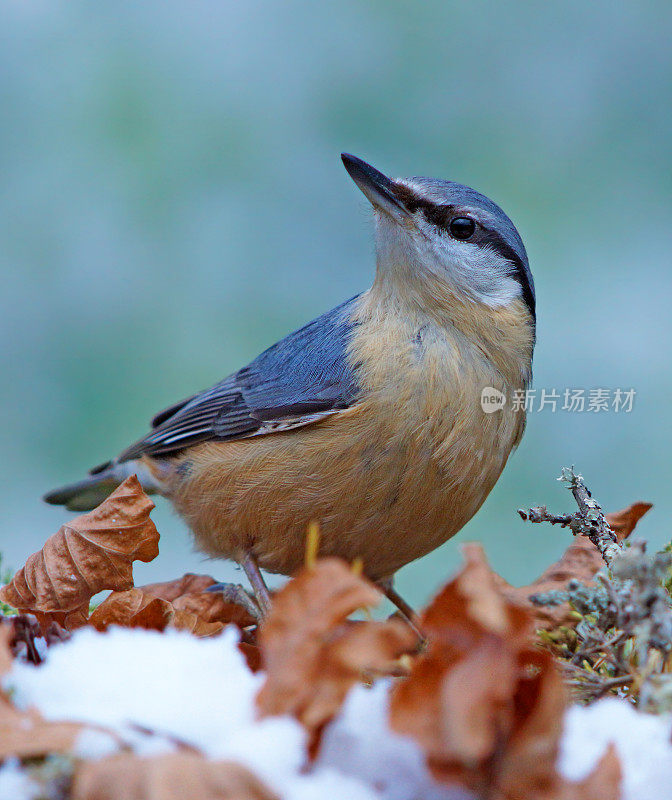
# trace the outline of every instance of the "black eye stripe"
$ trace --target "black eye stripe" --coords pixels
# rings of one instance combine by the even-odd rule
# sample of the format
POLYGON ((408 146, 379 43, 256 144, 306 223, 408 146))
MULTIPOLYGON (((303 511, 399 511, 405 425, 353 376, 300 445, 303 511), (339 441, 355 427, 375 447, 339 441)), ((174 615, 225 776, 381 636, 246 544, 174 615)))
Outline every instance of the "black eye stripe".
MULTIPOLYGON (((536 320, 535 297, 529 269, 516 251, 506 239, 496 230, 486 227, 476 220, 475 231, 468 243, 489 247, 512 264, 512 276, 521 284, 523 300, 536 320)), ((452 219, 457 216, 466 217, 471 216, 467 210, 461 211, 459 205, 451 204, 442 205, 422 198, 412 189, 401 183, 394 183, 393 192, 411 213, 420 210, 427 221, 438 229, 450 233, 448 227, 452 219)))
MULTIPOLYGON (((471 244, 484 246, 488 245, 499 255, 512 263, 512 275, 521 285, 524 302, 530 310, 532 316, 536 318, 535 307, 535 298, 523 264, 517 253, 505 239, 495 230, 485 227, 480 223, 476 221, 474 234, 467 240, 471 244)), ((431 208, 422 208, 425 218, 441 230, 446 230, 454 218, 467 216, 466 212, 460 212, 456 206, 443 206, 431 205, 431 208)))

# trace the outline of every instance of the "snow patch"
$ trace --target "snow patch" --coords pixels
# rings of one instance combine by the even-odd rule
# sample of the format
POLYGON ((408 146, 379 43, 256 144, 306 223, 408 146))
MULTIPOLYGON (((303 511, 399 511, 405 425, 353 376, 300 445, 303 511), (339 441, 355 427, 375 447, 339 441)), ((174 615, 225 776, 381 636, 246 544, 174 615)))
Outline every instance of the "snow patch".
MULTIPOLYGON (((175 751, 180 741, 195 746, 214 759, 231 760, 245 765, 284 800, 321 800, 325 797, 347 797, 352 800, 461 800, 469 794, 439 786, 429 775, 422 752, 412 740, 390 731, 388 715, 391 680, 380 680, 371 688, 357 686, 349 693, 339 715, 325 731, 316 762, 309 769, 305 731, 294 718, 280 717, 257 720, 255 698, 265 676, 252 674, 237 648, 238 631, 230 627, 218 638, 198 639, 185 632, 114 628, 104 634, 88 628, 76 632, 70 640, 48 650, 45 663, 38 667, 16 662, 3 682, 19 707, 35 706, 49 720, 74 720, 94 725, 80 734, 75 753, 86 759, 104 758, 117 750, 116 736, 143 756, 175 751), (111 729, 113 736, 95 727, 111 729)), ((566 714, 558 768, 569 780, 581 780, 593 769, 610 741, 616 744, 624 773, 624 800, 657 800, 669 794, 669 777, 672 773, 671 718, 640 714, 627 701, 607 698, 589 707, 571 707, 566 714)), ((40 790, 15 761, 9 760, 0 768, 0 797, 35 800, 40 790)))
POLYGON ((186 632, 168 631, 162 633, 137 629, 112 628, 106 635, 87 627, 75 633, 71 640, 51 649, 45 663, 39 667, 17 662, 3 683, 13 691, 15 703, 24 708, 34 705, 50 720, 74 720, 110 728, 148 754, 142 746, 148 729, 166 737, 158 750, 171 751, 170 736, 215 755, 224 745, 229 735, 254 722, 254 697, 264 679, 251 673, 237 647, 238 631, 231 627, 218 638, 198 639, 186 632))
POLYGON ((34 781, 30 778, 22 768, 18 759, 7 759, 0 767, 0 798, 4 798, 14 800, 37 800, 41 795, 41 787, 34 781))
POLYGON ((380 680, 371 688, 356 686, 349 693, 339 715, 324 733, 317 763, 318 768, 333 768, 350 775, 362 778, 378 789, 381 798, 385 800, 413 800, 419 796, 426 800, 442 800, 459 797, 455 791, 450 792, 444 787, 433 781, 427 769, 424 756, 418 745, 411 739, 390 730, 388 716, 390 680, 380 680))
POLYGON ((671 736, 672 720, 669 715, 656 716, 638 712, 629 702, 616 698, 606 698, 588 706, 571 706, 565 715, 564 728, 558 765, 560 772, 570 780, 581 780, 593 769, 611 741, 615 744, 624 774, 623 787, 623 800, 658 800, 669 795, 672 770, 672 755, 671 736))

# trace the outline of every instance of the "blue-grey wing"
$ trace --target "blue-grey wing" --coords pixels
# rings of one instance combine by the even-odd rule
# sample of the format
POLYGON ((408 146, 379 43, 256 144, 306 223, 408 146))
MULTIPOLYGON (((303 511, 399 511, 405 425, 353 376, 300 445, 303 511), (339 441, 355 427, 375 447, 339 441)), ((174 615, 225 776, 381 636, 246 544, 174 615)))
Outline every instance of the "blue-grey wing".
POLYGON ((119 460, 124 461, 144 455, 166 455, 196 443, 211 440, 227 440, 263 434, 308 424, 324 415, 351 406, 358 393, 356 370, 348 364, 347 348, 355 326, 351 320, 355 297, 314 320, 275 344, 246 366, 209 389, 169 408, 154 417, 152 431, 121 454, 119 460))

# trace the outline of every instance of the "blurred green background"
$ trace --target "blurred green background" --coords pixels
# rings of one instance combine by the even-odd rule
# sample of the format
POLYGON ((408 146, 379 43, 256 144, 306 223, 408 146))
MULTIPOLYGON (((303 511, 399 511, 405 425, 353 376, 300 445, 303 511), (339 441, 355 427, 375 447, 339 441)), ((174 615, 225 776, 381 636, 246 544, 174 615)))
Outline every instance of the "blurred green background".
MULTIPOLYGON (((402 571, 398 585, 414 603, 422 602, 459 563, 459 542, 481 539, 496 569, 513 582, 529 581, 565 548, 567 532, 524 524, 514 511, 520 506, 545 502, 555 510, 574 510, 571 496, 554 480, 563 465, 574 463, 609 510, 642 498, 656 504, 638 532, 658 546, 670 538, 671 253, 672 5, 668 2, 460 3, 444 2, 219 2, 160 0, 100 3, 15 0, 0 5, 0 371, 2 382, 0 549, 15 568, 71 515, 41 503, 41 493, 81 475, 143 433, 153 412, 216 381, 291 330, 369 285, 374 272, 369 208, 339 163, 340 150, 353 152, 393 175, 428 175, 464 181, 494 198, 514 219, 527 245, 539 295, 535 386, 636 388, 633 413, 532 413, 524 441, 480 513, 453 541, 402 571)), ((186 570, 208 571, 224 580, 240 578, 229 563, 203 563, 181 522, 160 499, 154 516, 162 536, 160 558, 135 570, 139 582, 174 577, 186 570)))

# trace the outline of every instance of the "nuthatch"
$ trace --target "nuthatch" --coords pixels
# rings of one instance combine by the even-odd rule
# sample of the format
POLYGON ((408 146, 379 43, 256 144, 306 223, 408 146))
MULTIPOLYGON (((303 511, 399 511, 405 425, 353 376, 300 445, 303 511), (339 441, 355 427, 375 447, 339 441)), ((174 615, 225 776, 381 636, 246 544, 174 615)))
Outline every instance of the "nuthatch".
POLYGON ((212 556, 233 559, 243 566, 263 610, 269 601, 259 568, 290 575, 303 563, 307 527, 312 520, 320 525, 320 554, 363 560, 364 570, 404 611, 410 611, 392 588, 392 578, 399 568, 438 547, 462 528, 484 502, 524 432, 525 415, 507 402, 494 413, 485 413, 480 401, 484 389, 493 388, 509 397, 529 386, 535 334, 535 293, 525 248, 513 223, 492 200, 459 183, 420 177, 392 180, 362 160, 343 153, 345 169, 374 207, 377 270, 373 286, 282 339, 233 375, 154 416, 150 432, 111 461, 94 469, 86 480, 48 494, 46 501, 80 511, 94 507, 126 477, 135 473, 146 490, 166 496, 190 526, 199 549, 212 556))

